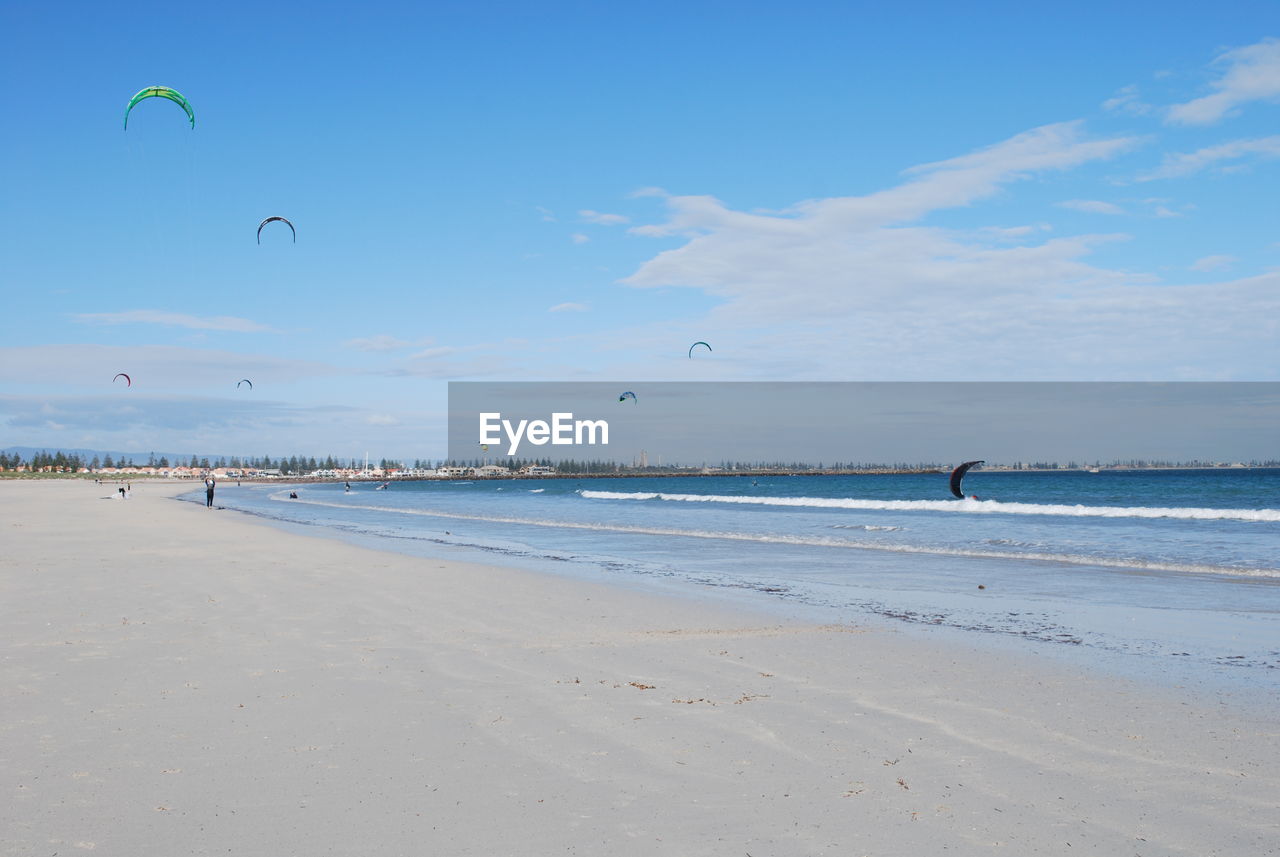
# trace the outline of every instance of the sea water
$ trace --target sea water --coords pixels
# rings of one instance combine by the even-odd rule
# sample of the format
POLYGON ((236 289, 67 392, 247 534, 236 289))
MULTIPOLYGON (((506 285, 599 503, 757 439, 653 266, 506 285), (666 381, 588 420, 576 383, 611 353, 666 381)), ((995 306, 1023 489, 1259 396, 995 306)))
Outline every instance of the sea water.
POLYGON ((512 565, 597 580, 746 602, 754 607, 839 622, 879 621, 1054 651, 1083 653, 1130 673, 1148 675, 1156 665, 1172 680, 1219 678, 1280 688, 1280 469, 1220 468, 1199 470, 972 471, 963 489, 979 499, 952 499, 945 474, 647 477, 397 481, 378 491, 378 483, 275 485, 218 486, 218 505, 265 517, 283 525, 317 527, 353 541, 411 554, 512 565))

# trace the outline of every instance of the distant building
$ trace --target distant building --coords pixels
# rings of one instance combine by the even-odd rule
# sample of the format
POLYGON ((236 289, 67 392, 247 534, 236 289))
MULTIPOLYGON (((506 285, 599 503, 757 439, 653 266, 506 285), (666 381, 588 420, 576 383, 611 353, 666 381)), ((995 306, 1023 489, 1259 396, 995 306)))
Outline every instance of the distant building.
POLYGON ((531 476, 543 476, 554 475, 557 473, 556 468, 549 466, 535 465, 531 465, 521 469, 520 473, 531 476))
POLYGON ((451 478, 464 477, 472 474, 474 468, 454 466, 442 466, 436 470, 438 477, 451 478))

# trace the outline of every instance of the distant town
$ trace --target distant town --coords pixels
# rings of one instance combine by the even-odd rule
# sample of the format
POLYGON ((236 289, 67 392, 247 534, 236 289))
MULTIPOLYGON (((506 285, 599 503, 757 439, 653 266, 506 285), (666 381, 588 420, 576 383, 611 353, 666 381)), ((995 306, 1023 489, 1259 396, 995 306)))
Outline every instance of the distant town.
MULTIPOLYGON (((84 455, 42 451, 25 456, 16 452, 0 453, 0 476, 35 475, 40 474, 89 476, 102 479, 137 478, 202 479, 208 476, 223 480, 373 480, 552 477, 630 477, 649 476, 886 474, 947 472, 959 462, 903 463, 843 463, 721 462, 714 464, 653 466, 642 457, 628 464, 609 461, 506 460, 499 464, 482 458, 470 461, 414 461, 411 465, 395 460, 318 459, 293 456, 278 459, 190 457, 174 463, 165 456, 148 456, 145 464, 138 464, 133 456, 94 455, 85 461, 84 455)), ((1102 463, 1040 461, 984 464, 985 471, 1093 471, 1154 469, 1280 468, 1280 459, 1240 461, 1169 461, 1137 459, 1102 463)))

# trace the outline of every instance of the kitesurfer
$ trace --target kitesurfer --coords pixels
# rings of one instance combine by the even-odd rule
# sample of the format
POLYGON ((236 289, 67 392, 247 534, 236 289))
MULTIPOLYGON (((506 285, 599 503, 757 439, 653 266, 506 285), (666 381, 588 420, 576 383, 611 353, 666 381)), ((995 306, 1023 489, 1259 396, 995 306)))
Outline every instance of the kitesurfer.
MULTIPOLYGON (((972 460, 963 463, 954 469, 950 476, 949 485, 952 494, 958 499, 966 499, 961 487, 964 476, 973 466, 983 464, 983 460, 972 460)), ((972 499, 977 499, 976 496, 972 499)))

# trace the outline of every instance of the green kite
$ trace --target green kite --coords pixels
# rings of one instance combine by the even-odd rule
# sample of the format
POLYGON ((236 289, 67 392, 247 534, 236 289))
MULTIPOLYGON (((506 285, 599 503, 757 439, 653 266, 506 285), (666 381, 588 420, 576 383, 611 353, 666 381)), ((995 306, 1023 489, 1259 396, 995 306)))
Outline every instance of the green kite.
POLYGON ((131 98, 127 107, 124 119, 124 126, 126 130, 130 111, 142 100, 152 97, 161 97, 171 100, 183 108, 189 119, 190 125, 194 130, 195 120, 194 111, 187 99, 180 93, 171 88, 162 86, 151 86, 140 91, 131 98))

